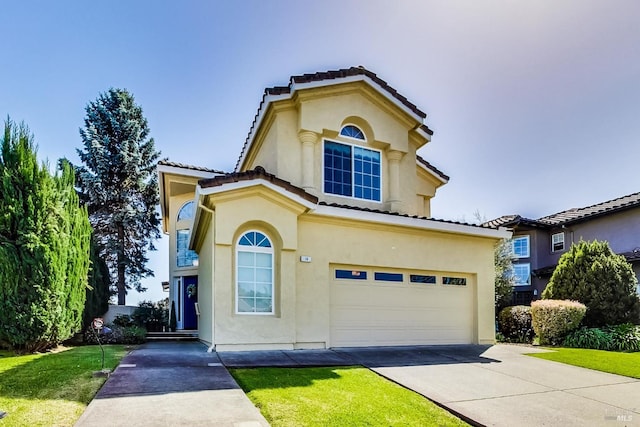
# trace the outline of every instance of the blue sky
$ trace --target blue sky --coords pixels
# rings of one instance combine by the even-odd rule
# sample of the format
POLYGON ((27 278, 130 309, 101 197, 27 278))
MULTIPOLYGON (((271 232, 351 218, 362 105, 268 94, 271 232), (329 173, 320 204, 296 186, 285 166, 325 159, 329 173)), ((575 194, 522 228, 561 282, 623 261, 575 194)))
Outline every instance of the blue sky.
MULTIPOLYGON (((40 157, 53 163, 62 156, 77 160, 75 149, 81 145, 78 129, 83 125, 85 105, 110 87, 127 88, 142 106, 158 149, 171 160, 231 171, 266 86, 286 84, 290 75, 361 65, 373 71, 428 114, 426 123, 435 133, 432 141, 419 153, 450 176, 450 183, 439 191, 431 207, 435 218, 472 220, 476 210, 488 219, 513 212, 534 218, 573 207, 585 206, 639 191, 637 173, 640 148, 640 2, 633 0, 444 1, 329 0, 325 1, 100 1, 24 1, 3 3, 0 19, 0 114, 26 123, 34 134, 40 157)), ((129 294, 128 303, 163 297, 159 282, 168 279, 166 238, 151 259, 157 277, 144 281, 150 291, 143 295, 129 294)))

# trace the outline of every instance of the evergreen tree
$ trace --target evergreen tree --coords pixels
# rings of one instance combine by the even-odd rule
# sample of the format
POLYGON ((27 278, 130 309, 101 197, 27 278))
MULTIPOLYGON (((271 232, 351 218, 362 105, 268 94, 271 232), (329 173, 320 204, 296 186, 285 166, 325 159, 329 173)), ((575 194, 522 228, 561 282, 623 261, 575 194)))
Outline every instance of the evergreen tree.
POLYGON ((79 130, 84 146, 84 150, 77 150, 83 166, 75 168, 82 199, 88 208, 90 219, 98 246, 102 248, 100 256, 105 260, 110 271, 112 282, 116 284, 119 305, 124 305, 127 290, 133 287, 140 292, 145 291, 140 282, 141 278, 153 276, 153 272, 146 267, 148 250, 156 250, 152 242, 160 236, 159 228, 160 220, 156 208, 159 202, 156 168, 160 153, 155 150, 153 139, 149 137, 149 128, 140 106, 135 104, 133 96, 126 90, 112 88, 87 105, 84 127, 79 130))
POLYGON ((572 245, 569 251, 562 255, 548 285, 542 294, 542 299, 575 300, 586 305, 587 311, 583 321, 585 325, 595 327, 637 321, 640 308, 640 301, 636 292, 636 286, 637 280, 631 266, 623 256, 617 255, 611 250, 607 242, 597 240, 592 242, 581 241, 577 244, 572 245))
POLYGON ((18 351, 38 351, 52 346, 69 337, 80 328, 89 262, 89 248, 90 228, 86 209, 79 206, 78 196, 74 188, 74 172, 68 165, 63 165, 61 172, 52 177, 46 164, 39 164, 32 136, 24 125, 17 126, 7 119, 0 149, 0 342, 18 351))
POLYGON ((112 294, 111 289, 111 282, 108 267, 103 259, 99 255, 100 251, 94 238, 92 238, 90 249, 90 266, 88 280, 88 286, 86 290, 86 299, 83 317, 83 328, 89 326, 93 319, 102 316, 108 311, 110 298, 112 294))

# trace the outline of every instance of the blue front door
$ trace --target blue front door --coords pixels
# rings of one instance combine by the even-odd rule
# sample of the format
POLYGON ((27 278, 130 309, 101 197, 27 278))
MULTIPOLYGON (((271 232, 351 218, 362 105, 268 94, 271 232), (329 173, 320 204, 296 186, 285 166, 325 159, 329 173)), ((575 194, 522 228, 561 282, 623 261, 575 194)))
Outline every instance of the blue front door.
POLYGON ((183 322, 183 329, 189 330, 193 330, 197 329, 197 316, 195 306, 196 301, 197 303, 197 276, 189 276, 183 278, 183 315, 184 313, 183 322))

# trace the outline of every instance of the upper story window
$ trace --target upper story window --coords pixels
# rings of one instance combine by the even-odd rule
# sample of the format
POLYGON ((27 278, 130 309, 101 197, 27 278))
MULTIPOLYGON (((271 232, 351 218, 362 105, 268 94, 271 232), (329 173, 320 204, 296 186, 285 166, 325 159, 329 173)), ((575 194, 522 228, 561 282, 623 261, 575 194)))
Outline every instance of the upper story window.
POLYGON ((188 229, 177 230, 177 267, 189 267, 197 265, 198 260, 198 256, 196 252, 188 248, 190 234, 188 229))
POLYGON ((345 125, 340 132, 340 135, 343 136, 361 140, 366 140, 366 139, 363 132, 357 127, 353 125, 345 125))
POLYGON ((563 251, 565 248, 565 241, 564 232, 560 232, 562 233, 557 233, 552 235, 552 252, 563 251))
POLYGON ((529 243, 530 239, 528 235, 524 236, 517 236, 512 239, 512 246, 513 256, 516 258, 528 258, 530 255, 530 247, 529 243))
POLYGON ((192 219, 194 215, 194 203, 193 201, 189 201, 182 206, 178 212, 177 221, 192 219))
POLYGON ((329 141, 324 141, 324 193, 375 201, 381 201, 381 155, 379 151, 361 147, 329 141))
POLYGON ((274 314, 274 251, 270 240, 266 235, 258 231, 249 231, 241 236, 236 246, 236 314, 274 314))

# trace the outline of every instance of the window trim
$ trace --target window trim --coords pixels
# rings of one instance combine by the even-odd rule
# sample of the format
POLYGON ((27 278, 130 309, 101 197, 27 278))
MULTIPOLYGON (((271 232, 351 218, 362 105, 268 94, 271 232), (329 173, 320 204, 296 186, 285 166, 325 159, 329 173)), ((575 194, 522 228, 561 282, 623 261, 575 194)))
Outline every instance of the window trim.
POLYGON ((565 250, 565 233, 563 232, 559 232, 551 235, 551 248, 552 252, 560 252, 565 250), (562 245, 562 249, 556 249, 555 246, 556 242, 555 241, 555 237, 558 236, 562 236, 562 240, 561 241, 562 245))
POLYGON ((265 316, 274 316, 276 312, 275 283, 275 251, 272 238, 265 232, 255 229, 251 229, 243 232, 237 237, 235 245, 235 307, 234 311, 236 315, 265 316), (261 253, 267 253, 271 255, 271 312, 247 312, 239 311, 239 267, 239 256, 240 248, 251 248, 251 251, 245 250, 241 252, 261 253), (265 236, 270 243, 270 247, 252 246, 248 246, 240 245, 240 241, 242 237, 251 232, 259 233, 265 236))
MULTIPOLYGON (((330 139, 328 138, 323 138, 321 155, 322 161, 321 170, 322 168, 322 178, 321 182, 322 188, 322 193, 329 196, 374 203, 381 204, 383 203, 383 158, 384 158, 382 150, 368 146, 330 139), (351 184, 352 196, 348 196, 325 192, 325 146, 326 142, 340 144, 352 147, 351 154, 351 159, 352 173, 351 184), (380 157, 380 186, 379 190, 380 196, 379 200, 362 198, 355 197, 355 170, 354 161, 355 163, 354 147, 372 151, 379 153, 380 157)), ((352 138, 353 140, 362 142, 363 141, 352 138)), ((350 137, 342 137, 346 139, 350 137)))
POLYGON ((514 287, 519 287, 530 286, 531 284, 531 267, 530 263, 517 263, 513 264, 513 275, 514 279, 517 277, 515 273, 515 267, 518 266, 522 266, 522 267, 526 266, 528 270, 528 281, 524 283, 519 283, 514 280, 514 287))
POLYGON ((529 258, 530 256, 530 236, 528 235, 520 235, 518 236, 514 236, 512 239, 512 254, 514 258, 520 259, 525 258, 529 258), (515 251, 515 244, 516 240, 521 240, 525 238, 527 243, 526 247, 527 251, 526 250, 526 255, 517 255, 515 251))

